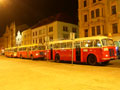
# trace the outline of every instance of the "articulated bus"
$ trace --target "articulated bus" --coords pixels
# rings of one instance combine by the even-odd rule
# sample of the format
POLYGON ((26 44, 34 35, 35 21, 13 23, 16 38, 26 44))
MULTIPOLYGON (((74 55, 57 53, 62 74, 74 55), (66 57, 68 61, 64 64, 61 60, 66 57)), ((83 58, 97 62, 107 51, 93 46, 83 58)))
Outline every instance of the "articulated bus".
POLYGON ((45 57, 45 45, 41 45, 35 44, 37 45, 30 45, 22 46, 18 47, 17 57, 22 58, 26 58, 37 59, 41 58, 39 59, 44 59, 45 57))
POLYGON ((73 51, 73 60, 74 62, 85 63, 92 65, 97 65, 98 63, 101 64, 108 64, 110 60, 115 60, 117 55, 116 56, 116 52, 114 44, 112 39, 104 36, 95 36, 93 37, 79 38, 74 40, 70 40, 56 41, 50 42, 48 46, 49 46, 46 51, 47 51, 47 57, 49 60, 53 60, 52 59, 57 62, 64 61, 72 61, 72 49, 73 51))

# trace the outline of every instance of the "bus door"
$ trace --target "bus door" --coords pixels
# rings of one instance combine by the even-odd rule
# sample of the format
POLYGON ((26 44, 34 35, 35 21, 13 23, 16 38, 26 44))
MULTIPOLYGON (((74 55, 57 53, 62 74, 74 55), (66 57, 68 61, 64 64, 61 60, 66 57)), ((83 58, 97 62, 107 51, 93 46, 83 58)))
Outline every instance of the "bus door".
POLYGON ((81 53, 80 42, 76 42, 75 44, 76 52, 76 61, 81 61, 81 53))
POLYGON ((51 58, 49 59, 53 60, 53 48, 51 43, 50 48, 50 56, 51 58))
POLYGON ((26 50, 27 58, 29 58, 29 47, 26 47, 26 50))

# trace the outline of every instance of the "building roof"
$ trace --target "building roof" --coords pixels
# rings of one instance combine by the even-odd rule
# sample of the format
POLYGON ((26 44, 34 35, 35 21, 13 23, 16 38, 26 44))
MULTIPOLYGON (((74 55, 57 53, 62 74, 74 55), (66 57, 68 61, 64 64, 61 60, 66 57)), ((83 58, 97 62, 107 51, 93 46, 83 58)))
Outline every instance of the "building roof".
POLYGON ((64 13, 59 13, 59 14, 52 16, 51 16, 40 21, 38 23, 31 27, 33 29, 37 27, 38 27, 51 23, 55 21, 60 21, 69 23, 74 24, 76 24, 77 26, 78 22, 77 19, 76 19, 73 17, 64 13))
POLYGON ((29 28, 29 26, 25 24, 23 24, 18 26, 17 25, 16 30, 22 32, 27 29, 29 28))

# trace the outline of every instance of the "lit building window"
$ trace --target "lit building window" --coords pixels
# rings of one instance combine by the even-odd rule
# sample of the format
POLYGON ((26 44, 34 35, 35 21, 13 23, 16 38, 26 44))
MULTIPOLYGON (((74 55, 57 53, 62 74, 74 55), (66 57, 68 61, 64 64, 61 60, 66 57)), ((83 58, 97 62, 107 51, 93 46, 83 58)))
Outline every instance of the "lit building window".
POLYGON ((113 34, 119 33, 118 32, 118 24, 116 23, 114 24, 112 24, 113 34))
POLYGON ((115 5, 111 7, 112 9, 112 15, 115 14, 116 14, 116 5, 115 5))

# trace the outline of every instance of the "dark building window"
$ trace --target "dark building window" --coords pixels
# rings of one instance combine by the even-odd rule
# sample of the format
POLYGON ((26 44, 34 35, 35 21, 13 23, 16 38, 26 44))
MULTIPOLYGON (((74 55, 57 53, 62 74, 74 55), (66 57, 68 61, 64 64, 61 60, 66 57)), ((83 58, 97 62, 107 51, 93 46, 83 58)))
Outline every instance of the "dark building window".
POLYGON ((88 37, 88 29, 85 29, 85 37, 88 37))
POLYGON ((101 34, 100 27, 101 26, 97 26, 97 35, 100 35, 101 34))
POLYGON ((72 31, 73 33, 77 33, 77 29, 76 28, 72 28, 72 31))
POLYGON ((95 36, 95 27, 92 27, 92 36, 95 36))
POLYGON ((63 31, 68 32, 68 27, 64 26, 63 27, 63 31))
POLYGON ((87 22, 87 15, 84 15, 84 22, 87 22))
POLYGON ((91 13, 91 18, 94 18, 94 10, 92 10, 91 13))
POLYGON ((88 6, 87 5, 87 1, 85 0, 84 1, 84 7, 88 6))
POLYGON ((37 30, 36 32, 36 37, 37 35, 37 30))
POLYGON ((112 24, 113 34, 119 33, 118 32, 118 24, 116 23, 114 24, 112 24))
POLYGON ((63 38, 64 40, 69 39, 69 34, 63 34, 63 38))
POLYGON ((42 38, 39 38, 39 43, 42 43, 42 38))
POLYGON ((115 14, 116 14, 116 5, 112 6, 112 15, 115 14))
POLYGON ((49 39, 51 41, 53 41, 53 36, 50 36, 49 39))
POLYGON ((99 17, 100 15, 100 10, 98 9, 96 9, 96 17, 99 17))
POLYGON ((34 33, 33 31, 33 35, 34 37, 34 33))
POLYGON ((49 32, 53 32, 53 27, 49 27, 49 32))
POLYGON ((96 3, 96 0, 93 0, 93 3, 96 3))

